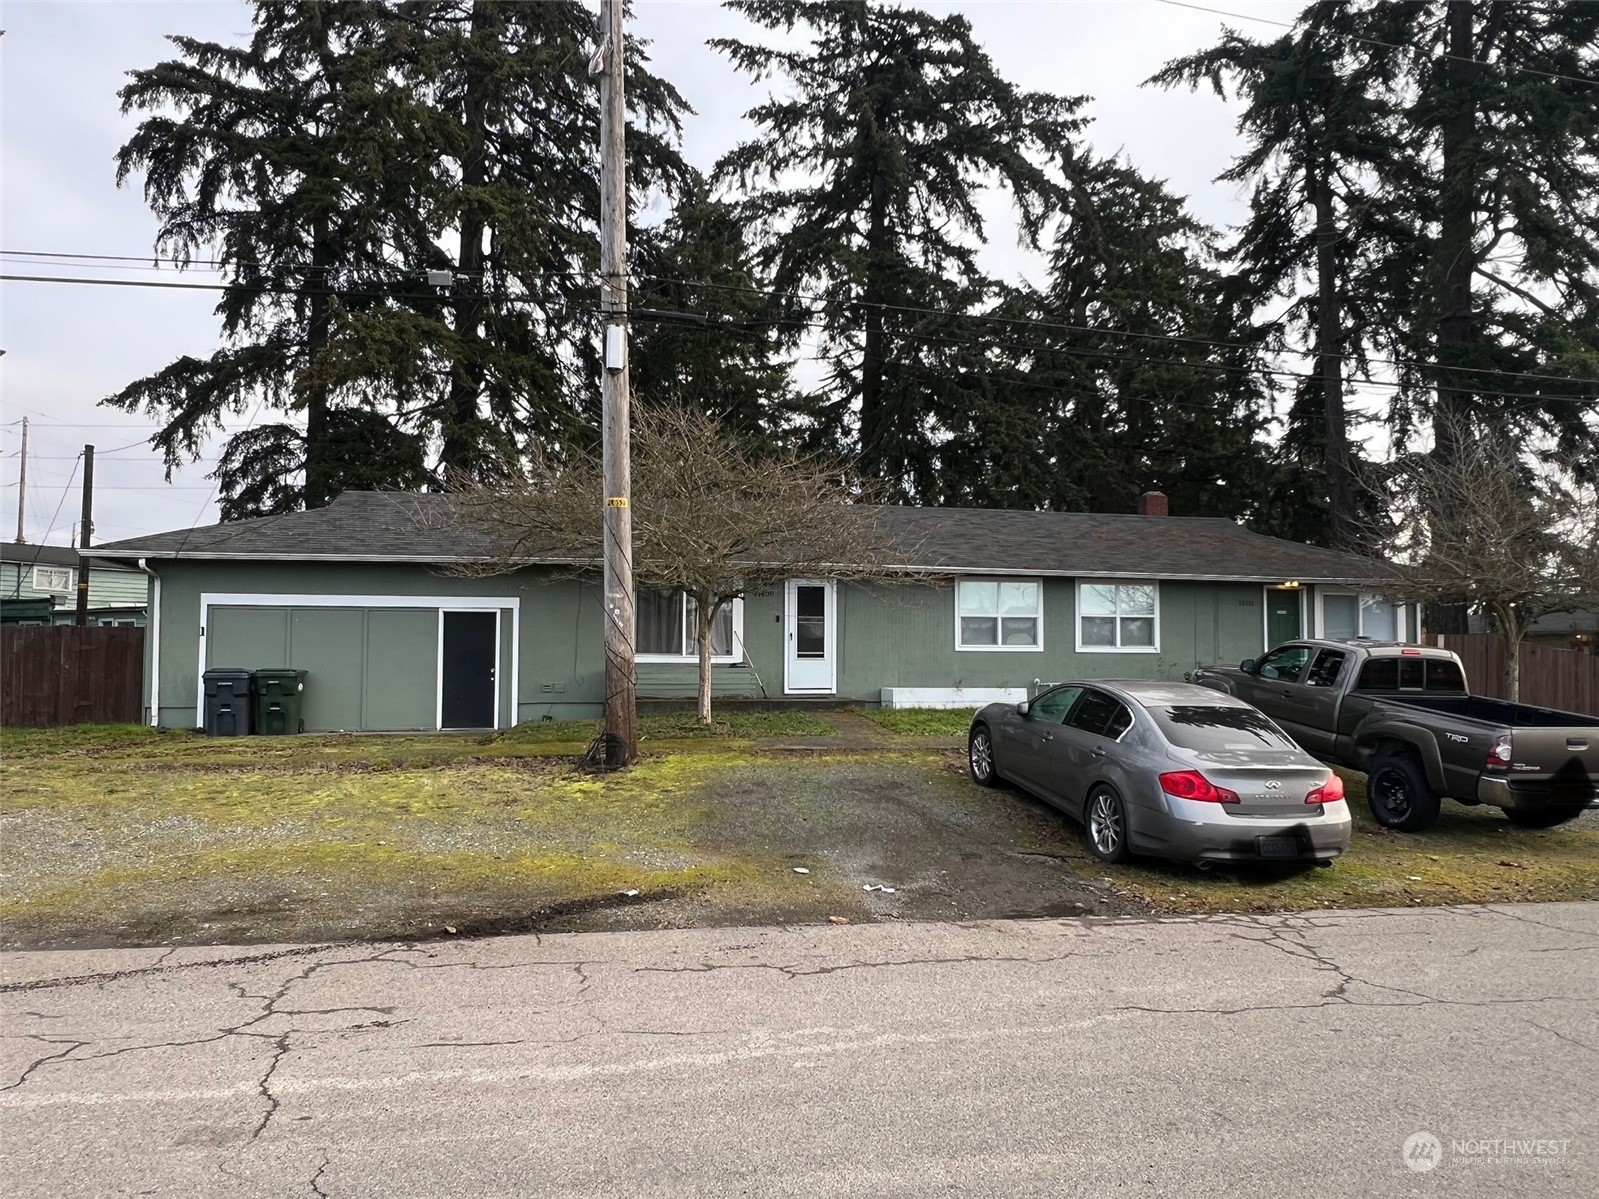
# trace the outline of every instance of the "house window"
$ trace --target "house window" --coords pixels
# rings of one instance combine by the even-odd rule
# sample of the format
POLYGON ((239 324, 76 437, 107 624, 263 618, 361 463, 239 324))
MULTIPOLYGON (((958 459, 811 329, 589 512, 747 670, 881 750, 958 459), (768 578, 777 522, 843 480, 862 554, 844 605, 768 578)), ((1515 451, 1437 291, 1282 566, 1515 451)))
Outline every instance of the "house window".
MULTIPOLYGON (((681 591, 663 590, 640 590, 637 595, 635 616, 636 632, 635 652, 640 661, 698 661, 697 623, 698 614, 696 601, 681 591)), ((712 625, 711 644, 713 661, 728 663, 738 660, 737 646, 740 640, 742 600, 735 600, 720 609, 712 625)))
POLYGON ((1078 587, 1078 650, 1084 652, 1158 652, 1158 585, 1153 582, 1081 582, 1078 587))
POLYGON ((1042 586, 1039 580, 960 580, 956 584, 957 649, 991 651, 1037 651, 1042 649, 1042 586))
POLYGON ((1364 637, 1382 640, 1402 640, 1404 636, 1404 614, 1401 606, 1370 593, 1334 593, 1321 594, 1321 636, 1334 639, 1364 637))
POLYGON ((54 593, 64 593, 73 590, 73 572, 70 567, 58 566, 37 566, 33 567, 33 590, 54 593))

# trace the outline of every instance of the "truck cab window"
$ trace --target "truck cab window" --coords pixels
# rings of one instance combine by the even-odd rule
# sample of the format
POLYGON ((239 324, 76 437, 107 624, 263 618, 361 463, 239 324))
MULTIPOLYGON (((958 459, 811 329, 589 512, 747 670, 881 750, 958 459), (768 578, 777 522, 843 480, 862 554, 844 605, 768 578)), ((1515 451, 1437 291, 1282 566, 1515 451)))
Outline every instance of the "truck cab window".
POLYGON ((1398 659, 1391 657, 1384 658, 1370 658, 1363 666, 1355 688, 1360 691, 1398 691, 1399 681, 1399 668, 1398 659))
POLYGON ((1347 656, 1344 652, 1335 650, 1322 650, 1316 658, 1305 679, 1307 685, 1321 687, 1334 687, 1342 673, 1347 656))

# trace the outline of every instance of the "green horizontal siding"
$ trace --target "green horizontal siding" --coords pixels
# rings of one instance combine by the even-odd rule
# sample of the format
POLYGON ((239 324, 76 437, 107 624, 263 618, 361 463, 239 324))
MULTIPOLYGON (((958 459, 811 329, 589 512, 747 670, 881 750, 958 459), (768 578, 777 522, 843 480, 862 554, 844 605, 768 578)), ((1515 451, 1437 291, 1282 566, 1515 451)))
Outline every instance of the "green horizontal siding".
MULTIPOLYGON (((141 572, 99 568, 90 570, 90 607, 141 607, 147 603, 148 577, 141 572)), ((68 590, 57 592, 40 591, 33 587, 34 569, 28 563, 0 562, 0 594, 8 598, 35 599, 52 597, 57 607, 74 607, 76 602, 76 567, 63 567, 71 573, 68 590)), ((42 564, 49 568, 55 564, 42 564)))

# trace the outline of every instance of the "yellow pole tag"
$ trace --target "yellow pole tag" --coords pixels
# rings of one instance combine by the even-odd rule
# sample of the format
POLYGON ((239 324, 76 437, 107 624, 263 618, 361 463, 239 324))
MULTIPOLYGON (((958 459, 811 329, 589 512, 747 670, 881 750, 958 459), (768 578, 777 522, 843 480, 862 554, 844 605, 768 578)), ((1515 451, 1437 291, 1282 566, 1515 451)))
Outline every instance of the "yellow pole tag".
POLYGON ((607 497, 604 505, 608 508, 613 508, 624 509, 629 507, 629 500, 625 497, 607 497))

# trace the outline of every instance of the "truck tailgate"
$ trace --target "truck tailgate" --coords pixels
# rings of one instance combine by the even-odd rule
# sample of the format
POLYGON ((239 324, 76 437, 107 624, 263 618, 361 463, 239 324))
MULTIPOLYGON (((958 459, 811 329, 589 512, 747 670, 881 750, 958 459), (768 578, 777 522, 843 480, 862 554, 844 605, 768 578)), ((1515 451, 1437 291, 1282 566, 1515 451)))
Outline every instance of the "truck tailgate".
POLYGON ((1599 790, 1599 725, 1586 727, 1514 728, 1511 732, 1511 759, 1507 773, 1512 788, 1533 784, 1551 789, 1551 798, 1576 800, 1593 797, 1599 790))

